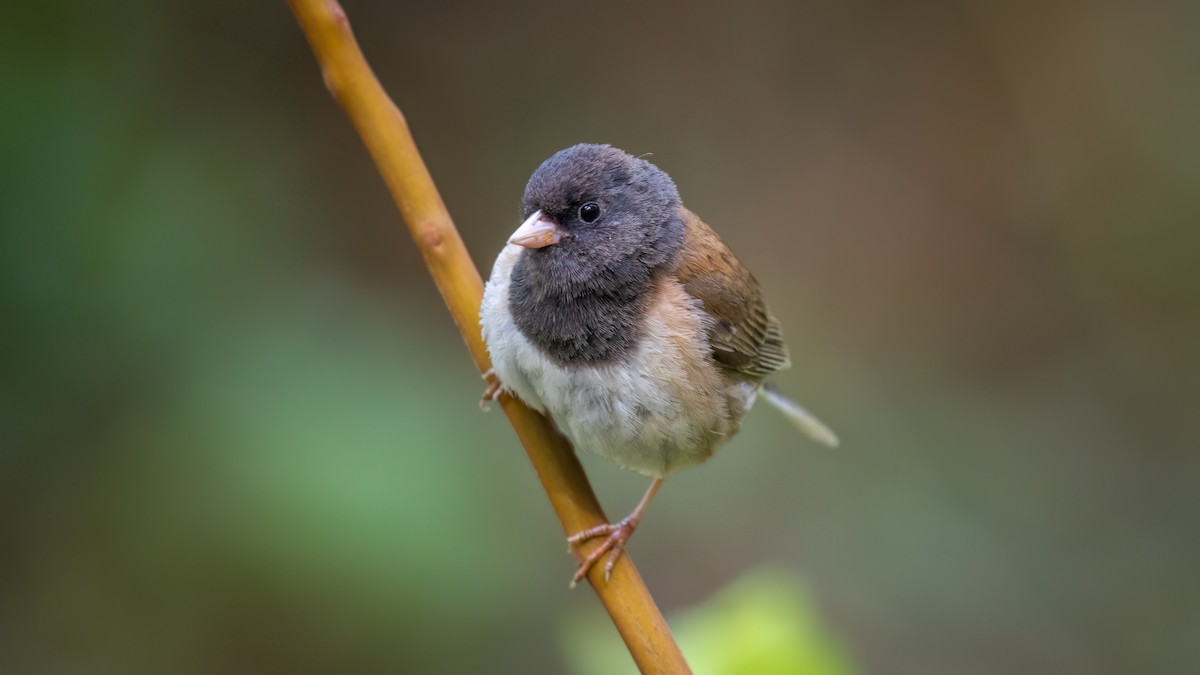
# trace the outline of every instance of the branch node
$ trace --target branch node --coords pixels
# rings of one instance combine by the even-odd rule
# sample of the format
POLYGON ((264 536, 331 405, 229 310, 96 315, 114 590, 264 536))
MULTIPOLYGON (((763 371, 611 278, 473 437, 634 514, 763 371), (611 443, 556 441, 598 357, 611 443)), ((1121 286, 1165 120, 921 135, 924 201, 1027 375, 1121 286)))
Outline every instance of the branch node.
POLYGON ((331 16, 341 29, 349 29, 348 18, 344 10, 337 0, 329 0, 328 3, 331 16))
POLYGON ((420 245, 427 251, 441 253, 444 242, 444 236, 440 228, 433 221, 428 221, 418 227, 420 241, 420 245))

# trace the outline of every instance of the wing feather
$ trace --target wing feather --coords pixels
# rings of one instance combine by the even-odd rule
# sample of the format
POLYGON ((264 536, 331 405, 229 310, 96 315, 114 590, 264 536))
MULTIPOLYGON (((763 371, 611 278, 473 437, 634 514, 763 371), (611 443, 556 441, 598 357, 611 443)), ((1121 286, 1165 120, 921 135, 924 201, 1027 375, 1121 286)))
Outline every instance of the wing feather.
POLYGON ((709 343, 715 360, 726 369, 759 381, 775 372, 790 367, 790 359, 780 325, 766 306, 758 282, 711 229, 702 220, 686 209, 681 209, 681 216, 685 224, 685 236, 675 275, 689 294, 701 302, 704 309, 715 321, 709 335, 709 343))

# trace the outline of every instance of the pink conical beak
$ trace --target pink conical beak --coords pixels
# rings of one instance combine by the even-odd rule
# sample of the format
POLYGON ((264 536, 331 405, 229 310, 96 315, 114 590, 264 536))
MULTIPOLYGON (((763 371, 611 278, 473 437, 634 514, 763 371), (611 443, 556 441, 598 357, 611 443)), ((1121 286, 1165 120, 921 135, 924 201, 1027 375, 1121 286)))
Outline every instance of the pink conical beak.
POLYGON ((540 248, 559 243, 564 233, 557 223, 543 215, 542 211, 537 210, 509 237, 508 243, 528 248, 540 248))

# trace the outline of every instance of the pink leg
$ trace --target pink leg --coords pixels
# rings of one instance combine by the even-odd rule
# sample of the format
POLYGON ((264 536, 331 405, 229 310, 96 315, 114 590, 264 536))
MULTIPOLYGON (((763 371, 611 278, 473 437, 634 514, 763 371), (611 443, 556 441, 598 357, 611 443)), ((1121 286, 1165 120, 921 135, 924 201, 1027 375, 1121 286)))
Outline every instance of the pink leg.
POLYGON ((568 537, 568 544, 572 549, 585 541, 602 536, 607 537, 605 541, 588 555, 580 564, 570 584, 572 588, 583 578, 606 552, 608 556, 604 569, 606 582, 610 580, 613 568, 620 557, 628 540, 635 530, 646 507, 662 485, 663 479, 659 478, 654 480, 637 506, 628 516, 615 524, 600 525, 577 533, 568 537))

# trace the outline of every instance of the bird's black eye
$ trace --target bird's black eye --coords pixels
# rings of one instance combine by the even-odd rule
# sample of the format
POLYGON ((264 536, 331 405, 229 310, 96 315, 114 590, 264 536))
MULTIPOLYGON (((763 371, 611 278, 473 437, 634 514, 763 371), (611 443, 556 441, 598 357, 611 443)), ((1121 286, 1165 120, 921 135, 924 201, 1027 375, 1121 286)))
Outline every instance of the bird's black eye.
POLYGON ((600 206, 594 202, 587 202, 580 207, 579 212, 580 219, 587 223, 595 222, 599 218, 601 211, 600 206))

